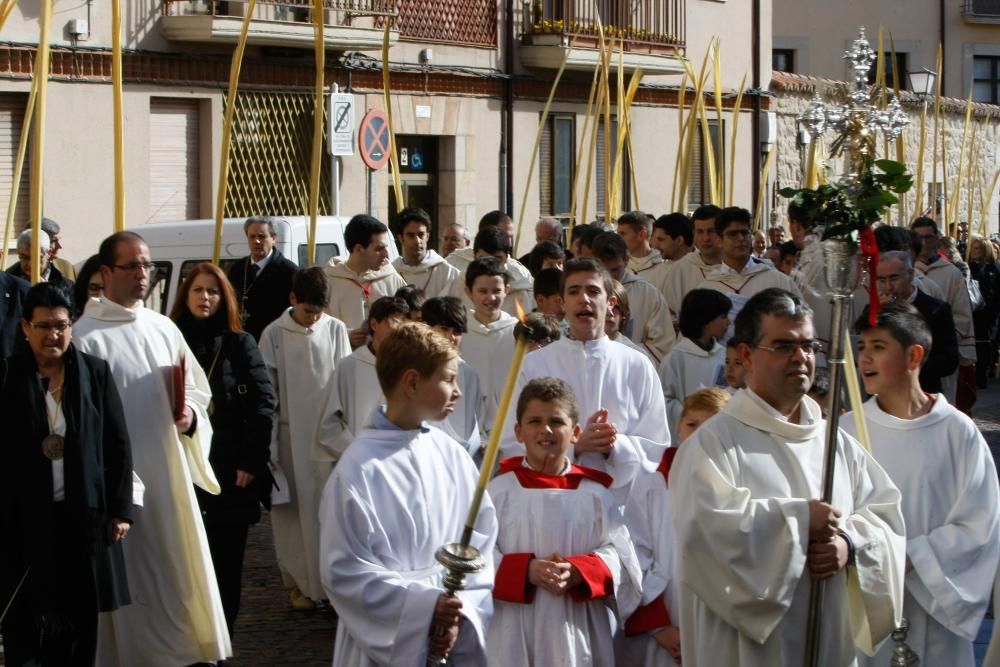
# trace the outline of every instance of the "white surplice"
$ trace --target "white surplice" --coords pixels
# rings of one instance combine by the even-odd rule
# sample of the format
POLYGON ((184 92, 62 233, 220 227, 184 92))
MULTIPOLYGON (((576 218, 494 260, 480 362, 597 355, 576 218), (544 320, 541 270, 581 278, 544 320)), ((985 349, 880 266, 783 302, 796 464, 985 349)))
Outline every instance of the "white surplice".
POLYGON ((621 325, 624 333, 634 342, 648 349, 656 366, 674 345, 676 336, 666 300, 658 289, 627 270, 621 281, 628 295, 629 305, 631 316, 629 322, 621 325))
POLYGON ((644 471, 635 481, 625 509, 625 521, 633 541, 643 575, 641 604, 650 611, 647 624, 640 632, 626 639, 623 656, 617 664, 632 667, 676 667, 676 663, 668 650, 657 643, 650 633, 660 628, 679 624, 679 586, 677 578, 677 545, 674 531, 671 496, 667 486, 665 466, 661 465, 656 472, 644 471))
MULTIPOLYGON (((372 667, 382 665, 422 667, 426 663, 428 638, 434 608, 443 589, 444 568, 433 557, 440 546, 460 540, 478 474, 467 452, 455 441, 435 428, 407 431, 382 427, 364 430, 346 451, 324 487, 321 512, 321 553, 323 584, 338 616, 333 662, 334 667, 372 667)), ((485 557, 485 568, 467 578, 465 588, 458 592, 464 618, 450 664, 473 667, 486 664, 485 639, 492 610, 493 552, 498 528, 494 508, 488 495, 483 498, 471 544, 485 557)), ((385 422, 384 415, 377 415, 372 422, 385 422)))
POLYGON ((651 250, 645 257, 629 257, 628 270, 641 279, 651 284, 665 296, 670 272, 673 262, 663 259, 658 250, 651 250))
MULTIPOLYGON (((608 456, 591 452, 575 457, 577 464, 609 473, 614 480, 612 490, 620 505, 624 505, 632 481, 643 466, 653 469, 670 441, 662 390, 655 369, 647 358, 633 349, 604 337, 584 342, 565 337, 525 356, 515 397, 531 379, 543 377, 554 377, 566 381, 573 390, 577 401, 581 426, 585 425, 590 416, 602 408, 608 410, 608 422, 616 425, 619 436, 608 456)), ((524 446, 516 440, 514 433, 515 414, 511 409, 503 435, 501 447, 505 456, 524 456, 524 446)))
POLYGON ((326 308, 327 314, 341 321, 349 330, 354 330, 367 323, 371 303, 384 296, 394 296, 396 291, 407 284, 397 272, 391 263, 387 263, 381 268, 357 274, 346 265, 347 257, 333 257, 323 269, 329 283, 329 301, 326 308))
MULTIPOLYGON (((883 412, 874 396, 864 404, 872 453, 901 492, 903 514, 906 526, 907 554, 914 567, 906 576, 903 614, 910 624, 906 642, 917 654, 924 665, 974 666, 973 644, 990 599, 991 587, 1000 556, 1000 497, 995 466, 987 444, 971 419, 947 403, 943 396, 937 395, 929 413, 915 419, 903 420, 883 412)), ((862 659, 862 664, 879 667, 890 664, 894 642, 885 642, 873 659, 862 659)), ((852 414, 842 418, 848 431, 855 429, 852 414)))
POLYGON ((294 586, 312 600, 324 600, 318 560, 319 536, 318 509, 322 490, 336 457, 329 446, 330 436, 321 432, 321 424, 328 424, 329 397, 333 389, 333 379, 337 365, 351 352, 346 326, 337 319, 324 314, 312 327, 306 328, 295 322, 289 309, 263 331, 259 344, 262 356, 278 396, 278 418, 272 439, 271 457, 285 473, 291 502, 272 505, 271 520, 278 563, 286 587, 294 586))
POLYGON ((460 349, 461 356, 478 374, 482 393, 486 396, 483 429, 487 434, 492 430, 497 408, 503 391, 513 355, 516 341, 513 332, 518 320, 506 312, 500 311, 498 319, 488 324, 483 324, 474 316, 474 312, 470 309, 467 316, 467 332, 462 338, 460 349))
MULTIPOLYGON (((791 423, 749 389, 738 391, 723 410, 704 424, 678 451, 669 479, 678 549, 683 660, 685 667, 736 665, 743 667, 799 667, 804 663, 806 624, 811 579, 807 564, 810 515, 807 499, 820 498, 826 429, 817 404, 806 396, 802 398, 800 423, 791 423)), ((902 608, 905 544, 899 492, 879 465, 852 437, 839 433, 832 505, 841 511, 840 526, 854 546, 855 562, 826 581, 821 623, 820 652, 825 666, 840 667, 856 664, 856 646, 867 654, 896 627, 902 608)))
POLYGON ((406 264, 402 256, 392 262, 393 267, 407 284, 411 284, 423 291, 426 298, 448 296, 453 287, 453 283, 459 280, 461 276, 460 271, 433 250, 428 250, 424 257, 418 265, 413 266, 406 264))
MULTIPOLYGON (((517 316, 517 303, 521 306, 523 313, 531 312, 536 307, 533 290, 533 278, 527 268, 513 257, 508 257, 502 267, 509 280, 508 284, 509 292, 502 306, 503 311, 513 316, 517 316)), ((453 281, 450 292, 444 295, 460 298, 467 307, 471 309, 473 304, 465 293, 466 283, 466 271, 468 267, 476 258, 472 246, 452 252, 445 260, 458 269, 460 273, 459 278, 453 281)))
POLYGON ((568 467, 562 475, 543 475, 528 469, 517 471, 531 476, 541 488, 523 485, 513 468, 524 468, 520 457, 505 461, 499 474, 489 484, 489 495, 495 505, 499 527, 494 561, 497 569, 493 618, 488 631, 487 648, 490 667, 523 667, 527 665, 614 665, 615 650, 613 637, 622 620, 638 605, 641 570, 615 498, 599 480, 607 475, 568 467), (529 583, 528 570, 531 558, 547 556, 556 552, 577 566, 586 583, 579 590, 556 596, 529 583))
POLYGON ((658 373, 662 386, 672 440, 677 440, 677 429, 683 409, 684 400, 696 390, 707 387, 722 386, 726 383, 722 374, 722 384, 715 382, 720 376, 720 367, 725 367, 726 347, 714 341, 711 350, 706 350, 690 339, 682 336, 658 368, 658 373))
POLYGON ((369 345, 362 345, 342 360, 334 371, 330 398, 331 406, 325 417, 330 421, 324 424, 324 432, 332 435, 331 448, 339 458, 361 430, 369 427, 372 411, 384 402, 384 397, 378 381, 375 366, 375 357, 369 345))
POLYGON ((696 287, 704 289, 713 289, 727 295, 733 303, 729 314, 730 322, 725 341, 732 337, 735 320, 745 304, 752 296, 768 288, 779 288, 789 291, 797 296, 801 296, 799 288, 791 278, 770 266, 758 261, 751 257, 738 272, 723 262, 717 271, 696 287))
POLYGON ((691 290, 700 286, 705 280, 719 269, 720 264, 707 264, 699 251, 695 250, 672 263, 666 289, 665 296, 672 315, 675 320, 679 317, 680 309, 684 296, 691 290))
POLYGON ((137 513, 124 550, 132 604, 100 617, 97 665, 170 667, 227 658, 231 653, 231 645, 194 485, 214 494, 221 492, 208 458, 213 434, 207 410, 212 395, 207 378, 177 327, 167 318, 141 305, 130 310, 105 298, 89 302, 84 317, 74 324, 75 339, 80 350, 108 361, 121 398, 131 441, 135 471, 145 484, 144 506, 137 513), (197 428, 191 437, 180 435, 174 423, 170 369, 185 363, 185 401, 197 418, 197 428))

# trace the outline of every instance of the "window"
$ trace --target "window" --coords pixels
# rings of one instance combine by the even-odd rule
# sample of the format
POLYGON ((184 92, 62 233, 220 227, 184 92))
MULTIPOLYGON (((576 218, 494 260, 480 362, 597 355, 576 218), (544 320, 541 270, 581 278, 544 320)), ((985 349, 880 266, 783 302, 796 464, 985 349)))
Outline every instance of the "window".
POLYGON ((793 73, 795 72, 795 49, 772 49, 772 69, 778 71, 793 73))
MULTIPOLYGON (((311 266, 326 266, 331 258, 341 255, 339 247, 336 243, 316 243, 316 250, 315 263, 311 266)), ((298 266, 304 268, 309 266, 308 261, 308 244, 299 244, 297 250, 298 266)))
MULTIPOLYGON (((710 183, 707 157, 704 144, 704 135, 699 124, 694 134, 695 144, 691 156, 688 179, 688 209, 694 209, 704 204, 711 203, 711 187, 710 183)), ((709 135, 711 139, 718 182, 722 184, 726 183, 725 176, 725 122, 718 120, 708 120, 709 135)))
MULTIPOLYGON (((900 78, 899 85, 900 91, 908 89, 908 54, 896 52, 895 56, 896 60, 896 69, 900 78)), ((893 66, 891 53, 884 53, 885 63, 885 80, 887 89, 891 90, 895 88, 894 70, 893 66)), ((874 61, 869 71, 867 79, 869 85, 874 84, 877 65, 877 61, 874 61)))
MULTIPOLYGON (((597 201, 596 216, 603 219, 606 209, 605 175, 604 118, 598 120, 595 163, 596 177, 596 195, 597 201)), ((620 211, 629 211, 631 207, 632 179, 628 148, 626 142, 622 166, 620 211)), ((609 169, 613 169, 617 156, 618 134, 618 122, 612 119, 610 133, 611 137, 610 156, 611 165, 609 169)))
POLYGON ((575 163, 575 117, 571 115, 550 115, 546 120, 539 148, 539 172, 540 214, 558 217, 568 217, 572 204, 572 193, 575 163))
POLYGON ((1000 65, 1000 56, 973 56, 973 99, 978 102, 996 104, 1000 103, 1000 65))
MULTIPOLYGON (((16 93, 3 93, 0 97, 0 198, 3 208, 3 220, 6 220, 7 210, 14 181, 15 164, 23 125, 23 120, 28 98, 28 94, 16 93)), ((15 204, 14 231, 18 233, 28 225, 30 214, 30 178, 31 144, 29 138, 29 149, 26 154, 20 177, 17 200, 15 204)))

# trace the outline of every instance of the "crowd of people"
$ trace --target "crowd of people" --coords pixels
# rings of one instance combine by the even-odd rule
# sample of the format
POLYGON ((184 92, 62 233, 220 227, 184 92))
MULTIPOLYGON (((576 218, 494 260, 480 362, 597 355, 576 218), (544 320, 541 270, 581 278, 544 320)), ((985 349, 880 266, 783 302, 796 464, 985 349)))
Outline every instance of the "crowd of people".
POLYGON ((60 257, 60 228, 45 219, 36 258, 30 229, 18 237, 19 262, 0 276, 0 396, 12 415, 0 473, 0 599, 6 665, 220 665, 232 656, 248 530, 269 510, 277 561, 292 610, 332 607, 337 619, 333 665, 420 665, 433 656, 457 665, 802 665, 811 581, 828 581, 819 626, 823 665, 888 665, 892 632, 905 616, 910 646, 925 664, 973 665, 972 643, 988 605, 1000 555, 1000 494, 994 462, 968 411, 996 368, 1000 273, 995 243, 976 236, 956 246, 929 217, 874 231, 881 256, 872 276, 880 304, 872 318, 865 284, 853 295, 851 326, 869 436, 863 446, 852 415, 842 416, 831 503, 822 502, 830 322, 819 230, 806 228, 802 211, 790 205, 787 226, 756 231, 746 208, 703 206, 687 215, 627 212, 611 225, 538 220, 534 248, 515 259, 513 220, 500 210, 484 214, 475 233, 456 223, 441 230, 441 254, 432 249, 433 221, 423 209, 405 208, 388 225, 368 215, 355 215, 343 231, 347 253, 322 266, 300 268, 279 253, 273 218, 249 218, 244 226, 249 252, 225 271, 206 261, 185 275, 168 317, 144 307, 155 259, 136 231, 114 233, 78 269, 60 257), (462 536, 488 440, 494 439, 503 454, 469 533, 482 565, 455 596, 445 595, 436 550, 462 536), (529 342, 508 414, 500 414, 518 337, 529 342), (28 286, 33 262, 40 267, 41 282, 28 286))

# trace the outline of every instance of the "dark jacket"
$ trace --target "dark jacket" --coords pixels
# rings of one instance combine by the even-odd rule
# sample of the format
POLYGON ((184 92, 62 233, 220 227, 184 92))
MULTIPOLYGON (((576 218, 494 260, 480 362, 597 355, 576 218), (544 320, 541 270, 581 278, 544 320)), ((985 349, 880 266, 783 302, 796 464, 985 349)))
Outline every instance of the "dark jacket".
POLYGON ((988 339, 993 337, 995 333, 994 329, 997 318, 1000 314, 1000 263, 993 261, 978 262, 972 261, 970 265, 971 277, 977 281, 983 298, 984 306, 973 313, 977 339, 988 339))
MULTIPOLYGON (((52 262, 49 262, 49 275, 46 282, 64 290, 71 299, 73 295, 73 281, 63 275, 55 266, 52 262)), ((25 275, 21 269, 20 263, 16 263, 6 271, 11 275, 26 281, 30 280, 30 276, 25 275)))
POLYGON ((249 256, 241 259, 231 266, 228 273, 229 280, 233 287, 244 318, 243 327, 255 340, 259 340, 263 330, 289 307, 289 297, 292 287, 292 280, 298 268, 295 264, 283 256, 278 249, 274 247, 272 257, 263 270, 250 282, 249 277, 249 268, 252 262, 249 256))
POLYGON ((266 368, 256 343, 248 333, 229 333, 219 315, 201 323, 186 315, 177 323, 193 353, 209 378, 213 398, 211 420, 213 431, 210 460, 222 493, 214 496, 196 488, 200 506, 205 522, 252 523, 259 521, 259 504, 269 502, 271 483, 268 462, 276 399, 266 368), (235 485, 237 469, 253 474, 255 479, 249 486, 242 488, 235 485))
MULTIPOLYGON (((81 541, 90 557, 95 589, 94 611, 111 611, 130 602, 121 542, 110 541, 110 521, 115 518, 132 521, 133 486, 131 448, 122 405, 107 362, 81 352, 71 345, 64 356, 65 370, 62 406, 67 425, 65 445, 64 480, 66 511, 79 532, 72 537, 81 541)), ((29 577, 21 593, 30 597, 32 606, 45 604, 45 573, 62 566, 63 554, 54 553, 49 529, 53 508, 52 462, 42 454, 41 442, 50 430, 34 355, 28 350, 8 358, 0 368, 0 402, 7 412, 0 470, 0 599, 9 600, 28 565, 36 576, 29 577)))
POLYGON ((14 353, 15 343, 23 338, 21 334, 20 321, 22 313, 22 305, 29 287, 29 283, 6 272, 0 272, 0 358, 6 358, 14 353))

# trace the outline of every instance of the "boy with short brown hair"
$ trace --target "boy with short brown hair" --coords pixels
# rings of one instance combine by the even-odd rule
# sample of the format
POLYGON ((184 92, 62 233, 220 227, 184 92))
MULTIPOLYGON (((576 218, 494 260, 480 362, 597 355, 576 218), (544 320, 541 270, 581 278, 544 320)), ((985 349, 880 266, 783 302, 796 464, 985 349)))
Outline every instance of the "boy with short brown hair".
POLYGON ((444 569, 435 562, 436 549, 459 538, 474 493, 477 471, 464 447, 426 422, 446 419, 461 395, 456 384, 458 355, 454 345, 424 324, 405 322, 394 328, 380 345, 375 368, 387 404, 372 414, 372 427, 361 432, 346 451, 326 484, 320 510, 322 575, 324 587, 339 618, 332 665, 424 664, 429 654, 445 656, 455 665, 485 665, 485 636, 492 610, 493 553, 497 522, 491 501, 484 497, 471 543, 484 557, 486 567, 466 579, 466 587, 453 598, 443 593, 444 569))

